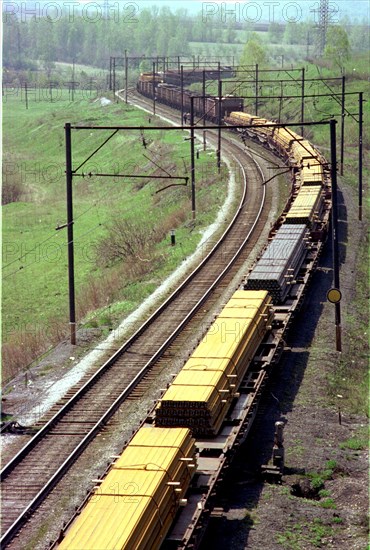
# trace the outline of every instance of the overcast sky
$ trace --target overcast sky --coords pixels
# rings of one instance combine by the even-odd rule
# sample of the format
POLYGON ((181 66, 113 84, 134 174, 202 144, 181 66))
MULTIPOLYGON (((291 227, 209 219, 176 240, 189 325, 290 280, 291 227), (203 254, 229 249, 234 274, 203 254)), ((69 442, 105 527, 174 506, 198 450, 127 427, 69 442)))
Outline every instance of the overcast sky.
MULTIPOLYGON (((136 0, 136 4, 140 7, 155 5, 161 6, 166 5, 170 6, 172 9, 185 8, 189 11, 194 12, 212 13, 214 11, 216 15, 221 13, 221 9, 227 6, 230 11, 234 11, 237 17, 240 13, 241 18, 257 19, 260 15, 265 22, 272 19, 279 21, 289 18, 298 20, 300 16, 305 19, 313 16, 312 10, 318 7, 320 0, 248 0, 244 1, 222 0, 215 0, 207 2, 198 0, 136 0)), ((340 19, 346 15, 352 17, 365 17, 369 20, 370 0, 330 0, 329 5, 337 14, 340 19)), ((119 0, 123 2, 126 0, 119 0)))
MULTIPOLYGON (((155 5, 159 6, 169 6, 173 10, 185 8, 192 13, 201 13, 208 16, 221 17, 222 11, 226 9, 231 13, 235 13, 235 18, 239 21, 257 22, 276 21, 284 22, 288 20, 298 21, 315 17, 313 11, 319 6, 319 0, 243 0, 238 1, 228 0, 214 0, 209 2, 197 0, 109 0, 110 4, 123 8, 132 4, 137 13, 143 8, 155 5)), ((363 18, 369 22, 370 8, 370 0, 330 0, 329 5, 334 11, 334 19, 340 19, 345 16, 363 18)), ((13 11, 17 6, 21 7, 27 5, 32 10, 35 6, 50 5, 57 5, 69 9, 67 5, 83 6, 87 4, 99 4, 104 5, 104 0, 27 0, 18 2, 3 0, 3 10, 13 11)))

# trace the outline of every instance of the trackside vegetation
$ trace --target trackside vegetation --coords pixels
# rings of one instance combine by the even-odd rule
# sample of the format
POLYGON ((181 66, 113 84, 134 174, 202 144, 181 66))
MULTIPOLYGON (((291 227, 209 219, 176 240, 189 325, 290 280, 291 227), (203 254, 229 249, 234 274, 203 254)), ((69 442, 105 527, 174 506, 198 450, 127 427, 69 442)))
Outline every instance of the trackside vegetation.
MULTIPOLYGON (((132 310, 158 286, 159 282, 192 252, 201 238, 203 228, 212 222, 225 197, 227 171, 224 166, 220 176, 217 172, 215 155, 209 150, 200 153, 196 161, 196 221, 192 222, 190 184, 185 185, 185 178, 190 180, 189 143, 184 132, 138 131, 120 132, 83 167, 85 177, 75 177, 73 181, 75 270, 78 320, 94 327, 107 326, 132 310), (169 175, 184 177, 180 180, 156 179, 150 176, 169 175), (148 175, 144 178, 120 178, 117 174, 148 175), (170 246, 170 230, 176 231, 176 246, 170 246), (88 176, 92 173, 111 173, 117 177, 88 176)), ((66 91, 57 102, 33 101, 27 111, 18 97, 7 98, 4 107, 4 131, 3 198, 15 186, 18 190, 17 197, 7 196, 3 210, 3 381, 29 365, 35 357, 68 333, 67 237, 65 229, 55 230, 66 223, 64 122, 82 125, 117 125, 146 126, 160 121, 130 106, 112 103, 103 106, 99 100, 78 99, 71 104, 66 91)), ((112 132, 74 131, 72 137, 74 169, 83 162, 112 132)))

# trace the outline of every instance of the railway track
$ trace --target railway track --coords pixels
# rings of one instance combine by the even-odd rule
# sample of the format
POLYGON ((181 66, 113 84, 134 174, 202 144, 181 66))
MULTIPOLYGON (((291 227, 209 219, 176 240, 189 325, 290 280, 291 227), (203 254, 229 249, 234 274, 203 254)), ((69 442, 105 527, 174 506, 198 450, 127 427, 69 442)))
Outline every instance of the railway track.
MULTIPOLYGON (((176 341, 184 328, 189 329, 189 324, 201 307, 214 303, 233 278, 250 253, 265 223, 265 218, 261 216, 265 199, 265 186, 261 185, 262 174, 254 159, 239 161, 246 183, 248 179, 248 196, 246 184, 237 213, 219 242, 200 265, 168 299, 146 322, 64 405, 39 431, 28 443, 1 471, 2 509, 2 546, 7 545, 94 438, 102 429, 124 401, 138 385, 171 345, 181 345, 176 341)), ((238 153, 237 145, 224 145, 224 150, 235 158, 238 153)))

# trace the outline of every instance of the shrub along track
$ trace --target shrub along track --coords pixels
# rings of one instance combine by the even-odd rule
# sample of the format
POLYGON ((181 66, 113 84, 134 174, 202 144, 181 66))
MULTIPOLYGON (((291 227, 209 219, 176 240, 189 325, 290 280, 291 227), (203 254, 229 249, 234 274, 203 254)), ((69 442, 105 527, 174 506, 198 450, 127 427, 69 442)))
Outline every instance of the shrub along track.
POLYGON ((139 399, 150 381, 155 377, 156 369, 161 369, 161 361, 168 360, 185 342, 193 326, 198 327, 204 315, 217 301, 236 275, 255 246, 266 223, 271 206, 271 196, 266 202, 262 171, 253 159, 241 152, 241 147, 231 142, 223 142, 223 151, 238 162, 244 177, 245 185, 238 210, 232 222, 218 243, 201 264, 170 297, 118 351, 71 397, 67 395, 64 406, 56 412, 55 408, 51 410, 48 421, 18 454, 1 471, 3 516, 2 523, 2 544, 7 545, 45 498, 63 477, 77 458, 107 423, 126 398, 139 399))

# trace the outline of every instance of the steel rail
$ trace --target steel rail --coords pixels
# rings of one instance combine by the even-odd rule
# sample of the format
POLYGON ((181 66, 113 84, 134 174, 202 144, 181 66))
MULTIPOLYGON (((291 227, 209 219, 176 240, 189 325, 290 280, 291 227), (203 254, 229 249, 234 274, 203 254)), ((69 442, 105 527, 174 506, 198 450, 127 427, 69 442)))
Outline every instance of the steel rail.
MULTIPOLYGON (((121 394, 78 445, 15 521, 2 537, 0 541, 2 545, 8 544, 34 511, 52 490, 100 430, 109 420, 121 404, 155 362, 159 359, 188 322, 195 314, 219 282, 230 269, 244 247, 255 227, 261 214, 264 205, 266 193, 265 187, 263 187, 263 194, 260 208, 249 232, 232 259, 184 319, 130 383, 121 394)), ((1 479, 5 479, 8 475, 35 446, 91 387, 95 384, 102 375, 132 344, 153 322, 172 301, 190 282, 208 261, 223 242, 232 228, 244 205, 246 194, 246 186, 245 184, 243 195, 237 211, 232 220, 220 239, 199 265, 170 296, 135 333, 93 376, 25 446, 5 467, 1 472, 1 479)), ((248 154, 259 171, 263 180, 263 175, 259 165, 252 155, 248 154)), ((234 157, 241 167, 246 183, 245 170, 241 163, 234 157)))
POLYGON ((143 333, 195 276, 203 267, 206 263, 221 245, 232 227, 244 204, 246 192, 245 188, 242 199, 235 214, 228 227, 221 237, 204 259, 197 267, 152 315, 139 328, 103 365, 78 391, 35 435, 9 462, 0 472, 0 481, 4 480, 18 464, 29 452, 53 427, 58 420, 71 409, 71 408, 98 380, 110 367, 143 333))

